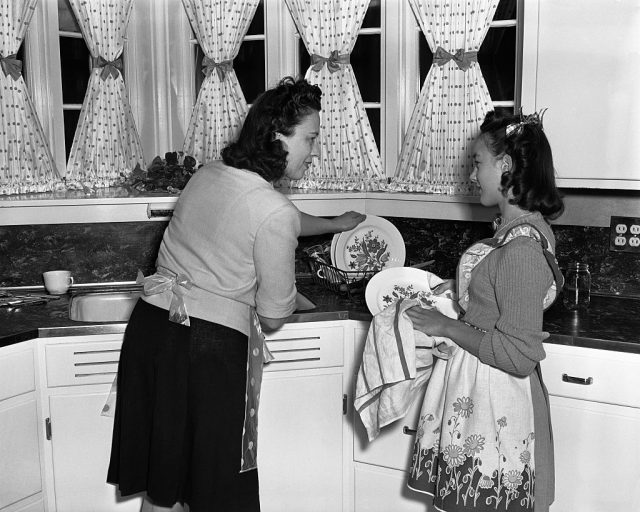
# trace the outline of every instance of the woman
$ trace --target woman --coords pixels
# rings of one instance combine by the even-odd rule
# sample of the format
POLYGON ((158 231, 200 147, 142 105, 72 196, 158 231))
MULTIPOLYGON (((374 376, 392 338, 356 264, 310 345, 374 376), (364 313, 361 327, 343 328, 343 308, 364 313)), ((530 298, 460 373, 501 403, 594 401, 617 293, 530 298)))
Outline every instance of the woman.
POLYGON ((298 235, 353 229, 365 217, 352 211, 334 219, 323 219, 301 214, 289 200, 273 188, 273 182, 285 176, 293 180, 301 178, 318 152, 316 140, 319 132, 320 89, 303 80, 285 79, 259 97, 250 109, 237 141, 222 150, 223 161, 206 165, 194 175, 180 197, 161 244, 157 260, 157 273, 144 279, 144 295, 134 309, 125 333, 118 373, 118 391, 108 481, 118 485, 122 495, 146 492, 145 509, 165 510, 177 503, 187 503, 192 511, 259 511, 254 412, 257 408, 264 348, 260 328, 271 330, 281 327, 295 310, 296 294, 294 268, 298 235), (257 353, 260 357, 247 357, 248 350, 257 353))
MULTIPOLYGON (((553 448, 547 391, 542 381, 539 363, 545 356, 543 342, 549 335, 542 330, 544 309, 550 305, 563 281, 553 257, 555 242, 548 220, 556 217, 563 211, 563 203, 555 184, 552 153, 538 116, 502 116, 490 111, 481 127, 481 133, 473 146, 473 170, 470 178, 480 187, 480 202, 487 207, 498 206, 501 216, 494 237, 475 244, 462 256, 458 269, 458 297, 464 313, 459 321, 436 312, 417 307, 409 310, 408 315, 416 329, 428 335, 449 337, 459 347, 452 358, 438 361, 426 391, 414 453, 409 487, 433 495, 435 506, 444 511, 524 510, 547 511, 554 498, 553 448)), ((440 293, 453 286, 450 282, 435 291, 440 293)))

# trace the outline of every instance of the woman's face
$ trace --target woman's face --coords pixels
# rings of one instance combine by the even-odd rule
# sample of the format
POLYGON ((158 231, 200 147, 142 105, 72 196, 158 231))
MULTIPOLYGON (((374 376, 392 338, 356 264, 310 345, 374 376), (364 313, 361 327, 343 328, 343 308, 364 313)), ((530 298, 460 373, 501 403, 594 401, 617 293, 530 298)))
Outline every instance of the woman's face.
POLYGON ((297 180, 303 177, 306 171, 311 164, 313 157, 318 156, 319 152, 317 144, 317 139, 319 132, 320 120, 318 111, 312 111, 311 113, 303 117, 301 123, 294 127, 292 134, 288 136, 278 133, 277 138, 283 142, 284 148, 288 153, 287 158, 287 163, 285 171, 285 176, 292 180, 297 180))
POLYGON ((500 183, 503 170, 504 160, 500 157, 495 157, 489 150, 482 135, 475 140, 472 149, 473 169, 469 179, 480 187, 480 201, 483 206, 493 206, 498 205, 505 199, 501 191, 501 187, 500 183))

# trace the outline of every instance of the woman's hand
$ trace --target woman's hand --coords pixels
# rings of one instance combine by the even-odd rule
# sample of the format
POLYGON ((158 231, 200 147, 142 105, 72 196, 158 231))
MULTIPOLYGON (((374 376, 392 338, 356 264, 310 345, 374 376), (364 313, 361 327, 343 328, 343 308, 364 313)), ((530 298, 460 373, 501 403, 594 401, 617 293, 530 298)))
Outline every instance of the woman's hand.
POLYGON ((332 219, 334 226, 334 233, 348 231, 354 228, 359 224, 366 219, 366 215, 353 211, 348 211, 332 219))
POLYGON ((441 295, 448 291, 456 292, 457 283, 455 279, 448 279, 432 288, 432 292, 437 295, 441 295))
POLYGON ((435 309, 426 309, 419 306, 415 306, 406 310, 407 315, 412 322, 414 330, 417 330, 431 336, 448 336, 448 327, 450 327, 452 322, 458 322, 444 315, 435 309))

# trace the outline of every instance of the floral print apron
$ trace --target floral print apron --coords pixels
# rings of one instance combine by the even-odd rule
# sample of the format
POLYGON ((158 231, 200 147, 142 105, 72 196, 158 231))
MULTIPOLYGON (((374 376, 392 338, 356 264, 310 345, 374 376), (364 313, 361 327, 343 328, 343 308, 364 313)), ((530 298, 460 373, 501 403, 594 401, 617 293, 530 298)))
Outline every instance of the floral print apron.
MULTIPOLYGON (((408 486, 414 490, 432 495, 437 509, 449 512, 472 511, 534 511, 535 451, 534 415, 529 377, 517 377, 483 363, 468 351, 458 349, 450 359, 437 359, 425 394, 414 445, 412 466, 409 473, 408 486)), ((523 224, 515 227, 499 238, 486 239, 471 246, 462 256, 458 268, 458 291, 459 303, 463 310, 468 306, 468 287, 473 269, 493 250, 502 246, 517 236, 529 236, 539 241, 554 272, 554 283, 543 300, 545 309, 552 303, 562 285, 562 277, 546 239, 531 225, 523 224)))

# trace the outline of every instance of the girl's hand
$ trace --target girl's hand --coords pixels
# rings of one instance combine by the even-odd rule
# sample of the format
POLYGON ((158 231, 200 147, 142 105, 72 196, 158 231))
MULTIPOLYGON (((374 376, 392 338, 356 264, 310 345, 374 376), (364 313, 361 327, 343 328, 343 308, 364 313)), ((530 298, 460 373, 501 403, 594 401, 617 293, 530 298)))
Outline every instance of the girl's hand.
POLYGON ((448 279, 432 288, 432 292, 437 295, 441 295, 446 292, 450 291, 455 293, 457 285, 455 279, 448 279))
POLYGON ((414 330, 418 330, 430 336, 447 336, 447 328, 451 323, 456 321, 446 316, 434 309, 426 309, 419 306, 415 306, 406 310, 407 315, 412 322, 414 330))

